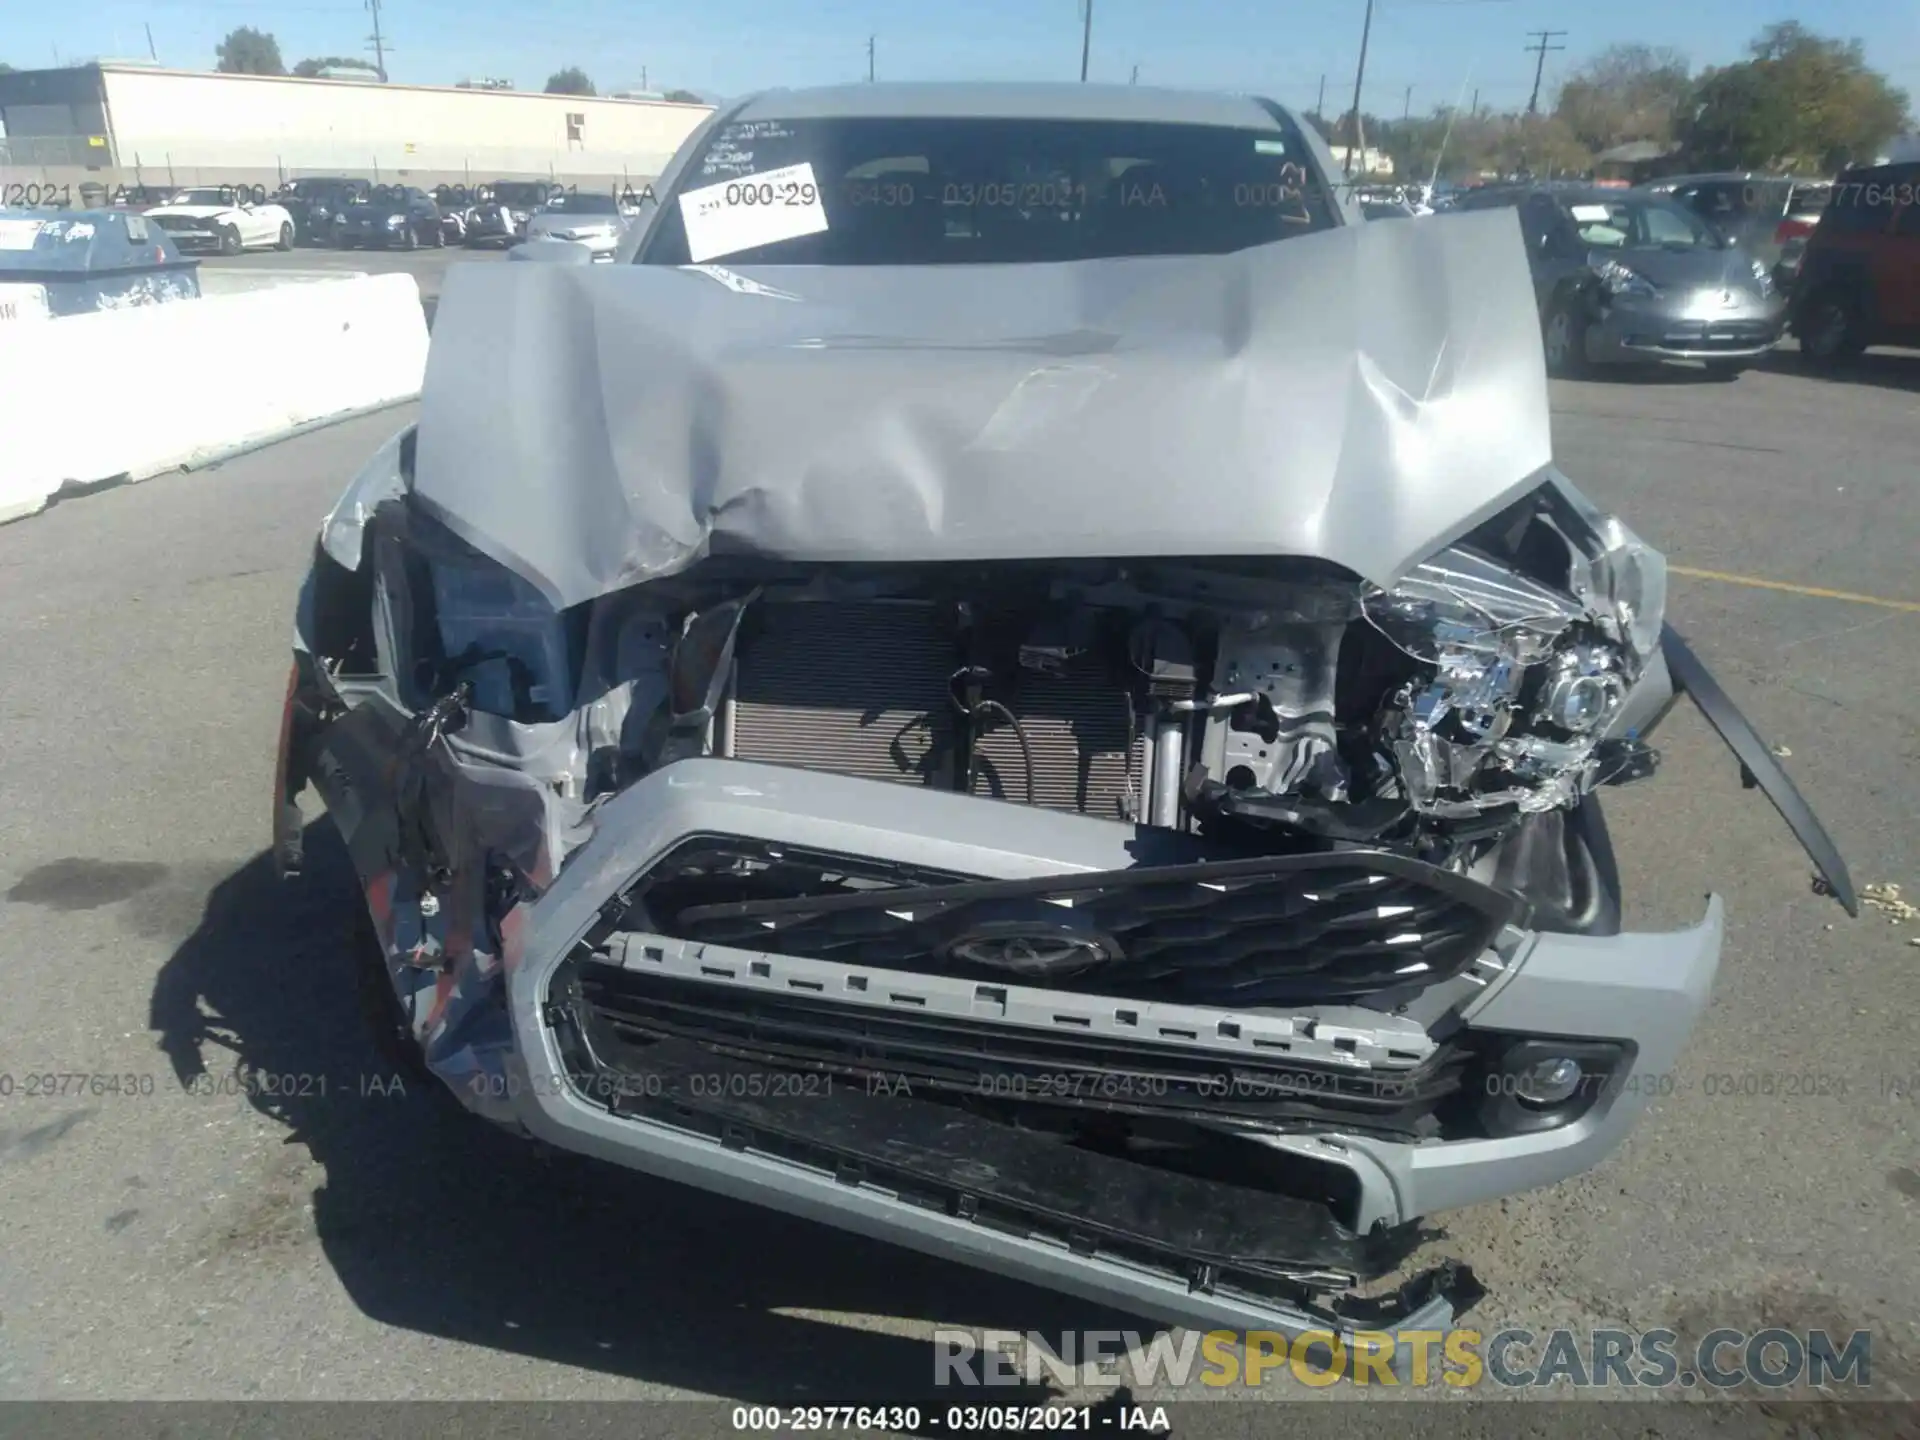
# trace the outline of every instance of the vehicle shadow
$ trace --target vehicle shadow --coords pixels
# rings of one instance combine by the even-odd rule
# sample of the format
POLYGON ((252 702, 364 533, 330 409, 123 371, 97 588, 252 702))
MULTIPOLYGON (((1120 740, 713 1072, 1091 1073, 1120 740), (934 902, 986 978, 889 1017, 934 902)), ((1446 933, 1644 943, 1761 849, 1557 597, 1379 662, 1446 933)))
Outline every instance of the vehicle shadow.
POLYGON ((1647 363, 1643 364, 1624 364, 1590 364, 1578 378, 1581 382, 1624 387, 1686 387, 1704 385, 1715 386, 1728 383, 1726 377, 1714 374, 1701 365, 1647 363))
POLYGON ((1881 388, 1920 393, 1920 350, 1895 351, 1871 350, 1829 372, 1815 371, 1803 365, 1795 351, 1775 351, 1762 362, 1762 369, 1824 382, 1874 386, 1881 388))
POLYGON ((198 925, 163 966, 150 999, 150 1022, 183 1085, 244 1071, 279 1078, 278 1095, 258 1094, 252 1103, 283 1125, 326 1172, 311 1200, 316 1238, 347 1292, 366 1315, 382 1323, 641 1381, 758 1403, 948 1404, 970 1393, 1004 1404, 1037 1401, 1044 1386, 1000 1386, 986 1392, 936 1388, 933 1340, 836 1323, 835 1313, 950 1326, 1025 1331, 1100 1329, 1155 1333, 1154 1323, 518 1139, 467 1115, 442 1091, 403 1079, 379 1058, 362 1015, 350 936, 359 894, 338 832, 323 820, 307 827, 307 874, 283 885, 264 852, 211 890, 198 925))

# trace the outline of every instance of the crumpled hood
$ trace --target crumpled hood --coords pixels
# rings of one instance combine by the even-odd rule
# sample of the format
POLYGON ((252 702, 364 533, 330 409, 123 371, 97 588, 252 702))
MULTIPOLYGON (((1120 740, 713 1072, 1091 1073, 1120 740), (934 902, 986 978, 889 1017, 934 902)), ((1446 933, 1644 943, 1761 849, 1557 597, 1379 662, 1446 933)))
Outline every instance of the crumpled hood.
POLYGON ((1151 556, 1322 557, 1383 585, 1525 488, 1551 459, 1547 392, 1535 302, 1515 217, 1495 211, 1344 228, 1227 255, 999 266, 853 267, 454 266, 447 275, 424 385, 413 496, 478 548, 527 577, 560 607, 685 569, 710 552, 752 553, 794 561, 918 561, 1151 556))

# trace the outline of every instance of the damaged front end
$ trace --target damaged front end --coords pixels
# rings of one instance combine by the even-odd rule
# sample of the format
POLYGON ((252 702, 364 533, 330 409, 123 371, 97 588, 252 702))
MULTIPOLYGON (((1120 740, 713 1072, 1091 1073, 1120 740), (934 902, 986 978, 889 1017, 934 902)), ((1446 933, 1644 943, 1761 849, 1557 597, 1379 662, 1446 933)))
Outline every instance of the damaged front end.
MULTIPOLYGON (((1470 1272, 1450 1263, 1364 1300, 1427 1236, 1422 1217, 1579 1174, 1616 1146, 1692 1030, 1719 962, 1721 907, 1672 934, 1622 934, 1619 887, 1599 793, 1654 772, 1649 736, 1685 681, 1852 905, 1844 868, 1791 786, 1665 622, 1662 558, 1547 467, 1420 559, 1371 578, 1336 544, 1306 554, 1185 550, 966 558, 880 541, 831 553, 696 545, 629 583, 572 584, 525 560, 541 536, 488 532, 415 475, 426 421, 383 451, 327 523, 305 591, 282 755, 277 851, 294 860, 299 789, 315 784, 361 873, 405 1035, 423 1062, 476 1111, 569 1148, 1184 1324, 1298 1330, 1440 1329, 1478 1294, 1470 1272)), ((793 522, 762 495, 763 536, 793 522)))

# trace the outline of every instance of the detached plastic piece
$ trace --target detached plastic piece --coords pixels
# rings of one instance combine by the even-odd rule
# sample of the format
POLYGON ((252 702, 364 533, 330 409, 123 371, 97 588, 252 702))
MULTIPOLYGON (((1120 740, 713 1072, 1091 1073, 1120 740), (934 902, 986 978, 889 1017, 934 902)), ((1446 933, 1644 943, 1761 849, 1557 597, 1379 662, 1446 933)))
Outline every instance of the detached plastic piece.
POLYGON ((1742 767, 1742 779, 1749 788, 1760 788, 1803 846, 1825 886, 1852 918, 1859 916, 1859 900, 1843 856, 1769 748, 1682 637, 1669 624, 1663 630, 1662 645, 1674 686, 1687 693, 1733 752, 1742 767))

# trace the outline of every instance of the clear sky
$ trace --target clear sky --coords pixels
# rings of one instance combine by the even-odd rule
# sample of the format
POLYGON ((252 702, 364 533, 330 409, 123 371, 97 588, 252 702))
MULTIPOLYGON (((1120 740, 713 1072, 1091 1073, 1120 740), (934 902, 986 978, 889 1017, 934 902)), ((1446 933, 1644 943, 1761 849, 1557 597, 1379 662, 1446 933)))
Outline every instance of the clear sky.
MULTIPOLYGON (((446 84, 464 77, 499 76, 533 89, 564 64, 581 65, 600 89, 685 87, 720 97, 775 84, 812 84, 865 79, 868 35, 875 35, 880 79, 1077 79, 1080 55, 1080 0, 681 0, 382 0, 382 28, 391 46, 389 76, 399 82, 446 84)), ((1920 102, 1920 3, 1910 0, 1608 0, 1377 0, 1364 105, 1372 113, 1397 117, 1408 100, 1417 114, 1478 88, 1486 106, 1524 105, 1532 82, 1534 59, 1524 51, 1530 30, 1564 30, 1564 50, 1547 55, 1547 83, 1610 44, 1631 41, 1674 46, 1699 67, 1734 59, 1762 25, 1798 17, 1821 33, 1862 39, 1871 61, 1920 102)), ((1259 91, 1304 108, 1315 104, 1324 73, 1330 114, 1350 103, 1364 0, 1095 0, 1090 78, 1126 82, 1137 64, 1140 83, 1259 91)), ((0 29, 0 59, 23 69, 94 57, 145 57, 149 25, 159 61, 172 67, 211 68, 218 39, 234 26, 251 25, 273 32, 288 66, 304 56, 361 54, 371 27, 364 0, 9 0, 0 29)))

